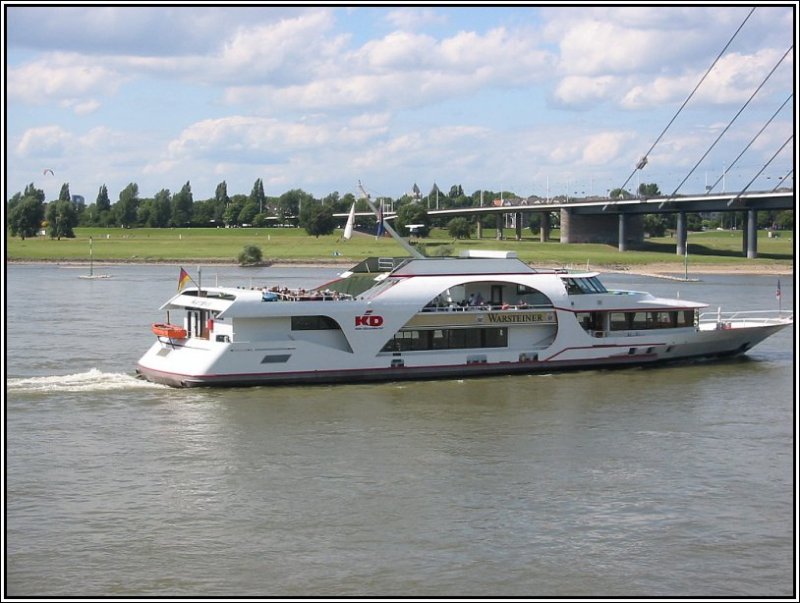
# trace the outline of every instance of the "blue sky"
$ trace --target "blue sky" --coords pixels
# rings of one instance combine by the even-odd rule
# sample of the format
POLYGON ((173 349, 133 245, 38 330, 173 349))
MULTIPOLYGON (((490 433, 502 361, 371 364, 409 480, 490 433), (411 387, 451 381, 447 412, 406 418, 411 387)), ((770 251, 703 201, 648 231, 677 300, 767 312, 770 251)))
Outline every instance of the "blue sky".
MULTIPOLYGON (((217 184, 226 180, 229 194, 249 193, 258 177, 270 196, 298 187, 321 198, 331 192, 355 193, 359 179, 372 194, 400 197, 417 184, 423 192, 459 184, 468 195, 478 189, 510 190, 520 195, 603 194, 623 184, 748 14, 750 7, 642 5, 635 7, 575 6, 308 6, 20 6, 4 2, 6 198, 32 182, 53 200, 65 181, 91 204, 104 183, 113 202, 127 184, 134 181, 145 198, 165 188, 177 193, 188 180, 196 201, 213 196, 217 184)), ((695 194, 714 182, 794 91, 794 51, 780 61, 795 39, 794 2, 781 6, 758 6, 710 75, 649 155, 648 165, 628 182, 655 182, 665 194, 673 192, 775 66, 777 70, 678 192, 695 194)), ((794 97, 725 177, 726 190, 742 189, 793 133, 794 97)), ((771 189, 795 163, 793 139, 750 188, 771 189)))

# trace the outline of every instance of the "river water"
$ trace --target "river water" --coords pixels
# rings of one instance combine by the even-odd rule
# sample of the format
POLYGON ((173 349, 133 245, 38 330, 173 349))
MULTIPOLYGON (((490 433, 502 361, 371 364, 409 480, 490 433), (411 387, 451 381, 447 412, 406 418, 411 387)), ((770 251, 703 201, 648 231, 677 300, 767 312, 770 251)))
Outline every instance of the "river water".
MULTIPOLYGON (((177 390, 140 381, 133 377, 135 362, 154 339, 148 326, 165 318, 159 306, 176 291, 178 266, 97 266, 112 279, 79 280, 86 268, 46 265, 8 265, 6 272, 5 596, 12 597, 450 596, 454 597, 793 596, 795 586, 794 479, 794 330, 785 329, 738 360, 658 368, 370 385, 177 390)), ((606 285, 704 301, 724 310, 777 309, 776 276, 701 276, 699 282, 679 282, 613 274, 602 277, 606 285)), ((204 284, 315 284, 337 274, 335 269, 205 267, 204 284)), ((781 280, 783 309, 795 306, 792 278, 781 280)))

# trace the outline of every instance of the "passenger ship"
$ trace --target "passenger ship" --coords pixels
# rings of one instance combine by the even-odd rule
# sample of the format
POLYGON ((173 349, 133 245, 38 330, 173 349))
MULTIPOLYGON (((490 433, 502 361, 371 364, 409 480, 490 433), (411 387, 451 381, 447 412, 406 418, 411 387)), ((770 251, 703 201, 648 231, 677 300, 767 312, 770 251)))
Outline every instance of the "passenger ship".
POLYGON ((606 289, 597 272, 535 269, 511 254, 465 253, 467 257, 367 259, 331 282, 309 291, 282 288, 186 287, 161 307, 167 311, 167 323, 152 325, 157 340, 138 362, 137 372, 146 379, 178 387, 353 382, 530 373, 579 368, 638 366, 690 359, 741 355, 767 337, 793 323, 793 313, 704 314, 707 305, 680 299, 659 298, 644 292, 606 289), (178 313, 181 317, 177 325, 169 322, 178 313))

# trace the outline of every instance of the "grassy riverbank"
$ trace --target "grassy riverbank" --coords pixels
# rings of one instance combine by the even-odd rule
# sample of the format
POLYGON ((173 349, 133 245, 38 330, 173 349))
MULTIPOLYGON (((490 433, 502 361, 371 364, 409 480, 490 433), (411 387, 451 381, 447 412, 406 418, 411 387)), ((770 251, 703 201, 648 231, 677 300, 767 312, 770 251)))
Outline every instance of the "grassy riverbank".
MULTIPOLYGON (((277 263, 353 263, 369 256, 404 256, 406 252, 389 237, 378 239, 368 234, 357 234, 349 241, 340 240, 340 231, 330 236, 310 237, 301 229, 281 228, 214 229, 158 229, 78 228, 74 239, 53 240, 48 237, 39 237, 23 240, 6 236, 6 260, 37 262, 89 262, 89 237, 92 237, 94 262, 114 262, 237 263, 236 258, 246 244, 261 247, 265 261, 277 263)), ((506 240, 500 241, 490 238, 454 241, 444 231, 434 230, 432 236, 420 242, 428 255, 456 255, 463 249, 512 250, 523 260, 531 264, 554 266, 589 266, 595 268, 642 270, 648 266, 668 266, 672 271, 683 268, 684 258, 676 256, 675 239, 667 237, 648 240, 640 249, 620 253, 614 245, 590 244, 562 244, 558 242, 558 231, 553 232, 553 241, 542 243, 528 231, 521 241, 515 241, 512 229, 506 232, 506 240)), ((793 273, 794 253, 794 235, 788 231, 779 236, 771 239, 765 231, 758 232, 758 258, 750 260, 742 257, 742 233, 738 231, 690 233, 688 263, 693 271, 728 269, 755 272, 771 271, 793 273)))

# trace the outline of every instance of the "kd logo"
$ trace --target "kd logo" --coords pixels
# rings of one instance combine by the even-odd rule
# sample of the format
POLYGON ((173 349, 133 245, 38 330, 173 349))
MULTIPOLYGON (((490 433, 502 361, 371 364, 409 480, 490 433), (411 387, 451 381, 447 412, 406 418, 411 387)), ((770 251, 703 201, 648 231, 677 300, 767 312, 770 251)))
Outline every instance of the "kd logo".
POLYGON ((355 327, 363 327, 374 328, 381 327, 384 321, 383 317, 379 315, 375 315, 365 314, 367 315, 355 316, 355 327))

